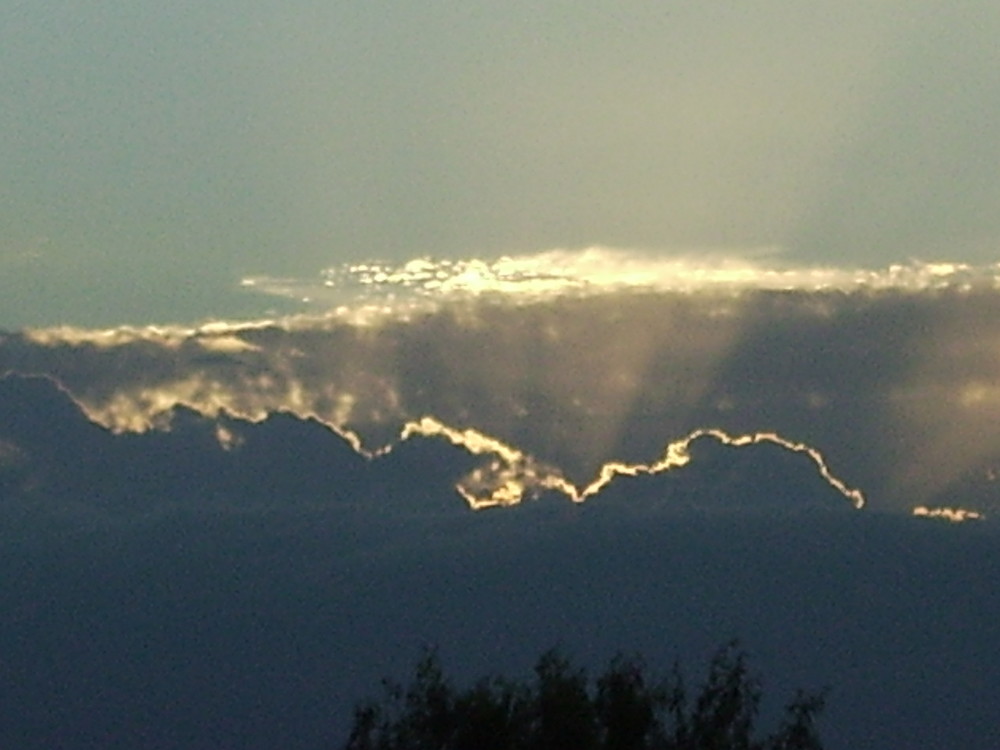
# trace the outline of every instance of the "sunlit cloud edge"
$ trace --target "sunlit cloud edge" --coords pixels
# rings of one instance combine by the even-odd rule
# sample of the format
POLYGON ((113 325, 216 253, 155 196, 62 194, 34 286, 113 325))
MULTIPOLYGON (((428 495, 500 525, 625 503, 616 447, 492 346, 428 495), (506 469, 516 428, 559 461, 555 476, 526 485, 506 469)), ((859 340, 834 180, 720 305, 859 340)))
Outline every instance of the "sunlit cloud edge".
POLYGON ((737 251, 714 247, 663 254, 598 246, 580 249, 554 249, 519 255, 504 255, 491 259, 441 259, 425 256, 398 263, 372 261, 341 264, 324 269, 314 278, 301 278, 252 275, 242 278, 240 286, 261 293, 293 299, 313 307, 337 307, 359 302, 404 308, 424 302, 496 296, 524 302, 564 295, 584 295, 631 291, 732 294, 748 291, 922 291, 930 289, 965 290, 1000 287, 1000 264, 974 265, 960 262, 915 260, 874 269, 827 266, 799 266, 780 262, 780 255, 774 248, 747 248, 737 251))

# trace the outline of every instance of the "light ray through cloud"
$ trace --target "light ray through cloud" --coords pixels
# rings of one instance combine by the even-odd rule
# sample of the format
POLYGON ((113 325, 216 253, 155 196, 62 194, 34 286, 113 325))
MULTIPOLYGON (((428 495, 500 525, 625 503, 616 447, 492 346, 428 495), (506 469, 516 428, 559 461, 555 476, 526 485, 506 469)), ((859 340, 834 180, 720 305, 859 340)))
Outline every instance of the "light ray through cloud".
POLYGON ((357 264, 297 282, 297 293, 308 287, 315 307, 296 316, 255 321, 212 321, 194 326, 92 329, 61 327, 9 333, 0 342, 0 371, 50 376, 66 387, 90 419, 118 433, 169 429, 174 409, 187 408, 207 417, 260 421, 280 412, 323 423, 364 456, 375 457, 416 436, 442 438, 489 462, 462 481, 461 491, 472 506, 510 505, 539 492, 556 492, 576 501, 592 496, 617 477, 655 474, 683 464, 691 441, 706 437, 734 446, 768 442, 808 457, 822 478, 855 506, 865 503, 908 513, 915 507, 972 507, 991 512, 998 503, 989 478, 1000 464, 994 388, 1000 363, 986 341, 1000 341, 1000 266, 918 262, 879 270, 795 268, 762 251, 740 261, 721 252, 707 259, 647 257, 640 253, 593 248, 477 261, 416 260, 396 266, 357 264), (334 307, 324 307, 323 288, 339 295, 334 307))

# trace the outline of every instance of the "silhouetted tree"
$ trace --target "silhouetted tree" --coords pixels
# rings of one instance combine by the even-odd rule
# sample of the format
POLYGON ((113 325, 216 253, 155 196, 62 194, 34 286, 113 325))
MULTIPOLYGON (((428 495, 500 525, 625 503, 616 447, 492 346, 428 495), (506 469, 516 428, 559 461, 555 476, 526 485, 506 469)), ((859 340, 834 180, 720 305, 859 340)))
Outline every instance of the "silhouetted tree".
POLYGON ((566 658, 553 649, 541 656, 535 668, 536 683, 532 701, 533 722, 529 728, 530 741, 527 746, 533 750, 597 750, 596 738, 597 718, 593 702, 589 695, 586 675, 583 669, 574 669, 566 658))
POLYGON ((619 655, 611 663, 607 671, 596 680, 596 691, 593 701, 599 729, 599 746, 608 750, 639 750, 661 743, 662 729, 657 718, 658 711, 669 707, 671 695, 665 685, 648 685, 642 661, 637 658, 628 659, 619 655))
POLYGON ((798 692, 786 707, 783 720, 775 733, 758 738, 756 724, 762 693, 759 679, 748 671, 745 654, 734 642, 718 650, 709 663, 707 679, 695 696, 690 698, 678 667, 666 678, 651 680, 641 659, 617 656, 591 686, 585 671, 554 650, 544 653, 536 664, 534 681, 522 684, 495 677, 484 678, 466 690, 457 690, 444 675, 435 651, 427 650, 418 662, 412 682, 406 687, 384 680, 384 699, 358 705, 345 750, 821 750, 822 744, 814 722, 824 706, 824 694, 798 692))

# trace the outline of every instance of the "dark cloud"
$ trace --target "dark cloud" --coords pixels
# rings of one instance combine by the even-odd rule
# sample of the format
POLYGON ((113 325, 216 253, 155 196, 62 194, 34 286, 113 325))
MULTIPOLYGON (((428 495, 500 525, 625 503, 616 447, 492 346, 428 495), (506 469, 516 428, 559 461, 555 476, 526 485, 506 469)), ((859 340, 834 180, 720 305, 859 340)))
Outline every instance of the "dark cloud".
POLYGON ((878 511, 915 506, 905 488, 928 489, 925 498, 991 510, 977 470, 993 458, 992 348, 995 291, 777 292, 570 297, 524 304, 485 299, 360 324, 335 317, 197 330, 29 331, 5 335, 1 367, 46 374, 0 378, 0 690, 0 744, 15 747, 317 747, 342 741, 352 705, 388 674, 401 677, 424 643, 439 643, 447 668, 464 681, 488 672, 526 674, 539 652, 557 643, 595 667, 619 650, 641 651, 657 664, 696 664, 718 644, 739 635, 776 696, 800 687, 832 686, 822 729, 829 747, 996 747, 993 686, 999 678, 996 524, 949 524, 878 511), (525 485, 540 497, 504 510, 469 513, 453 484, 475 489, 476 476, 490 489, 525 485), (581 505, 567 502, 558 482, 591 481, 602 466, 617 466, 613 480, 581 505), (869 492, 870 508, 858 514, 822 469, 869 492), (686 432, 707 425, 747 435, 747 444, 686 432), (675 468, 656 473, 630 462, 663 460, 675 468))
POLYGON ((48 378, 9 376, 0 380, 0 485, 5 505, 79 517, 83 513, 107 519, 139 519, 188 508, 262 512, 281 507, 378 506, 383 510, 419 509, 421 497, 449 498, 453 505, 461 505, 452 488, 453 480, 473 467, 468 457, 433 440, 417 446, 402 446, 376 466, 322 422, 279 411, 256 423, 224 414, 210 419, 185 406, 174 406, 165 418, 171 429, 116 434, 90 421, 70 395, 48 378))
MULTIPOLYGON (((583 506, 543 502, 487 513, 398 514, 377 510, 361 513, 347 505, 292 506, 242 514, 194 505, 129 526, 56 527, 4 539, 0 547, 0 641, 3 657, 0 739, 10 747, 334 747, 343 739, 352 703, 375 690, 382 675, 404 676, 424 643, 439 643, 448 670, 463 681, 493 671, 526 676, 537 654, 556 643, 594 668, 620 649, 640 651, 665 669, 677 658, 694 668, 720 643, 738 634, 765 677, 767 694, 783 695, 797 687, 832 687, 821 729, 830 749, 877 745, 909 750, 934 745, 990 750, 996 745, 993 686, 1000 677, 997 643, 996 533, 991 523, 954 527, 877 513, 743 514, 676 514, 628 505, 610 495, 583 506)), ((698 456, 717 471, 734 456, 698 456)))
MULTIPOLYGON (((992 480, 1000 467, 996 444, 1000 394, 995 387, 996 347, 982 345, 1000 337, 1000 296, 991 286, 961 282, 942 287, 837 290, 649 291, 553 296, 518 302, 516 297, 464 297, 438 305, 362 314, 358 311, 253 324, 215 324, 199 329, 42 330, 8 334, 0 345, 0 369, 46 375, 60 383, 92 420, 118 433, 166 430, 157 440, 169 441, 179 405, 206 417, 278 424, 272 414, 285 413, 308 421, 327 438, 331 431, 361 454, 374 455, 418 434, 461 446, 481 463, 475 493, 506 503, 548 488, 578 495, 614 463, 629 469, 670 465, 669 454, 702 429, 719 429, 734 437, 766 434, 813 449, 816 466, 845 486, 862 490, 874 506, 908 511, 919 505, 975 505, 974 510, 994 511, 992 480)), ((218 453, 228 438, 217 430, 204 443, 218 453)))
MULTIPOLYGON (((207 417, 185 406, 174 406, 162 419, 169 429, 115 433, 91 421, 69 394, 49 378, 13 376, 0 379, 0 500, 16 512, 31 511, 72 519, 139 520, 187 509, 262 513, 270 510, 340 508, 379 514, 427 515, 461 508, 460 493, 474 506, 477 492, 496 492, 498 475, 528 488, 534 495, 566 501, 560 473, 474 432, 466 436, 430 422, 381 453, 366 455, 323 422, 281 411, 255 422, 225 414, 207 417), (547 485, 546 471, 558 481, 547 485)), ((841 492, 817 471, 816 461, 767 439, 750 448, 725 447, 718 437, 707 434, 693 440, 667 475, 621 467, 607 475, 599 489, 616 488, 609 498, 626 496, 633 509, 661 507, 683 510, 728 507, 746 510, 800 510, 811 507, 845 507, 841 492)))

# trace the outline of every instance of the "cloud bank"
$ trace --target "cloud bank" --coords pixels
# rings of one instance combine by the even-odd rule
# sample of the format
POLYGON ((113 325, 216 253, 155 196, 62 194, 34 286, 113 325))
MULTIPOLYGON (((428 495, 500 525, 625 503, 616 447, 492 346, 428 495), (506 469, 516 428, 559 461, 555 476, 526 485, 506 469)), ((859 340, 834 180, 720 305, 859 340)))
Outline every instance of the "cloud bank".
MULTIPOLYGON (((457 484, 471 507, 506 505, 553 491, 579 502, 602 491, 614 478, 662 472, 686 464, 690 443, 708 437, 733 446, 766 442, 806 457, 820 477, 852 504, 910 512, 915 506, 970 508, 967 518, 996 509, 993 481, 1000 463, 1000 397, 997 392, 1000 297, 996 267, 914 263, 881 271, 785 268, 744 261, 647 260, 640 255, 592 249, 469 262, 418 260, 393 268, 375 263, 327 271, 317 280, 251 281, 259 289, 308 297, 324 310, 278 320, 212 323, 193 328, 39 329, 6 334, 0 342, 0 371, 48 376, 63 386, 92 421, 120 434, 171 430, 178 406, 210 419, 259 423, 278 413, 315 421, 336 432, 361 456, 376 457, 415 437, 443 439, 482 461, 457 484)), ((224 425, 215 435, 223 446, 238 449, 237 433, 224 425)))

